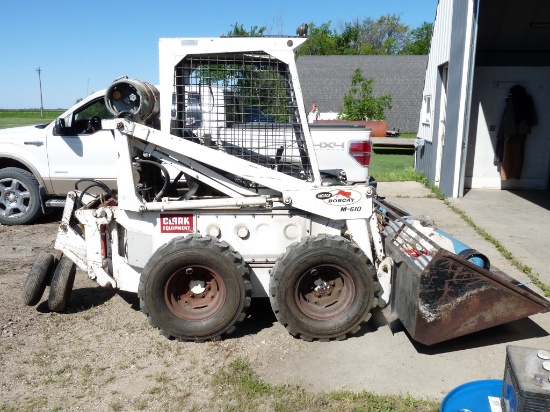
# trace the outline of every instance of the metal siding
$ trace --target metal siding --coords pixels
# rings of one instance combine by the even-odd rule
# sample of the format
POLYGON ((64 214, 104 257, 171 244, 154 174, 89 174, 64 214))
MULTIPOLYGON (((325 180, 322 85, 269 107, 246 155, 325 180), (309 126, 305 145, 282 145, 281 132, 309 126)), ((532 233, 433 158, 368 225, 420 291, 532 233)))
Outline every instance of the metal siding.
POLYGON ((471 97, 469 91, 471 87, 470 80, 470 62, 474 58, 471 48, 475 36, 473 30, 475 23, 474 0, 464 1, 460 0, 454 2, 451 41, 451 48, 449 64, 449 79, 447 111, 447 120, 445 146, 443 150, 442 169, 440 187, 443 193, 447 196, 458 197, 462 192, 459 186, 461 182, 460 178, 462 163, 462 155, 466 138, 464 133, 468 128, 468 116, 471 97))
POLYGON ((432 96, 431 119, 429 124, 423 122, 422 113, 420 115, 419 132, 418 136, 433 144, 427 144, 417 158, 417 170, 422 171, 434 184, 437 156, 437 139, 438 121, 436 109, 439 97, 438 95, 439 67, 445 63, 449 65, 447 96, 445 139, 441 162, 441 177, 439 185, 442 192, 447 196, 457 196, 460 171, 461 149, 465 124, 467 80, 469 61, 469 47, 471 36, 473 0, 440 0, 438 5, 423 95, 432 96))
POLYGON ((435 183, 436 177, 437 157, 439 142, 438 137, 440 133, 441 95, 443 87, 443 82, 441 74, 441 67, 437 67, 435 92, 434 95, 433 113, 432 133, 434 137, 431 142, 426 142, 424 151, 421 154, 425 163, 424 166, 424 173, 432 184, 435 183))
POLYGON ((456 153, 462 149, 458 146, 461 141, 462 129, 461 125, 462 107, 464 96, 462 88, 464 72, 463 68, 465 64, 466 52, 465 42, 469 25, 465 23, 467 18, 470 2, 459 1, 455 1, 453 11, 452 28, 450 42, 449 75, 445 141, 445 145, 443 150, 440 187, 441 191, 447 196, 453 196, 455 189, 454 185, 456 168, 456 153))
POLYGON ((416 154, 416 170, 420 171, 427 177, 429 182, 433 184, 435 180, 435 158, 437 151, 436 144, 432 144, 432 142, 426 141, 424 147, 417 149, 416 154))
MULTIPOLYGON (((435 96, 439 65, 449 62, 451 29, 452 11, 453 0, 440 0, 438 4, 434 25, 434 30, 432 38, 425 78, 423 96, 435 96)), ((421 114, 419 118, 418 136, 426 140, 432 141, 432 128, 430 127, 433 123, 433 109, 431 110, 432 120, 428 126, 424 123, 421 114)))
POLYGON ((432 96, 432 101, 437 104, 432 105, 429 124, 425 122, 421 112, 419 118, 418 137, 425 140, 425 146, 417 151, 416 160, 416 169, 425 174, 428 178, 430 183, 434 184, 437 150, 437 127, 435 115, 436 111, 439 107, 437 93, 437 83, 439 79, 439 67, 449 61, 451 30, 452 26, 453 0, 439 0, 434 23, 434 27, 425 78, 423 96, 432 96))

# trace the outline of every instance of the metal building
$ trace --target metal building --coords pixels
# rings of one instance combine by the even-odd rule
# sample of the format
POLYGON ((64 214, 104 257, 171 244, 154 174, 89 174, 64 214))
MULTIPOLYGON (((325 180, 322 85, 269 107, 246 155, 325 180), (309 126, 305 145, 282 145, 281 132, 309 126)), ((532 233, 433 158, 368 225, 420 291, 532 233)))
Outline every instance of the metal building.
POLYGON ((461 197, 468 188, 505 189, 529 189, 548 190, 550 177, 550 119, 545 110, 550 104, 550 49, 546 43, 550 32, 550 3, 546 0, 531 0, 524 2, 513 0, 439 0, 434 25, 434 29, 425 80, 418 130, 416 168, 426 174, 430 182, 438 186, 446 196, 461 197), (515 97, 514 90, 523 90, 528 99, 519 104, 515 97), (527 128, 523 119, 528 106, 532 108, 527 128), (514 163, 515 173, 506 173, 510 162, 514 163))

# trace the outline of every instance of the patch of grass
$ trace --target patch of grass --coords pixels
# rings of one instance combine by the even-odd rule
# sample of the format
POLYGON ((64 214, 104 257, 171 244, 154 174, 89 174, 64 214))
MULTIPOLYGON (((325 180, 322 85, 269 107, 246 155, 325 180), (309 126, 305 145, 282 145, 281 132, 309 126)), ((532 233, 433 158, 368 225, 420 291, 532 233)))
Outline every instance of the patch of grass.
POLYGON ((110 404, 110 408, 114 411, 122 411, 124 408, 124 404, 120 401, 115 401, 110 404))
POLYGON ((0 110, 0 129, 23 126, 42 124, 48 124, 64 112, 64 110, 43 110, 44 117, 40 117, 40 110, 0 110))
POLYGON ((358 393, 347 391, 325 393, 317 395, 311 394, 298 386, 276 385, 270 385, 258 379, 247 360, 238 359, 233 361, 226 367, 221 369, 214 375, 213 384, 220 396, 220 400, 224 402, 224 409, 228 411, 255 410, 259 408, 281 412, 300 410, 319 411, 358 411, 373 412, 377 411, 400 412, 435 412, 439 410, 439 404, 433 401, 421 400, 408 396, 379 396, 365 391, 358 393))
POLYGON ((149 402, 145 398, 141 397, 137 399, 136 398, 133 402, 133 405, 136 409, 140 411, 143 410, 147 410, 149 406, 149 402))
POLYGON ((46 410, 52 408, 48 408, 48 401, 46 395, 42 395, 35 397, 26 397, 23 401, 14 406, 9 404, 3 403, 0 404, 0 412, 32 412, 38 410, 46 410))
POLYGON ((424 178, 423 174, 414 170, 414 150, 398 148, 375 148, 371 155, 371 161, 369 169, 369 173, 379 182, 414 181, 420 181, 424 178))

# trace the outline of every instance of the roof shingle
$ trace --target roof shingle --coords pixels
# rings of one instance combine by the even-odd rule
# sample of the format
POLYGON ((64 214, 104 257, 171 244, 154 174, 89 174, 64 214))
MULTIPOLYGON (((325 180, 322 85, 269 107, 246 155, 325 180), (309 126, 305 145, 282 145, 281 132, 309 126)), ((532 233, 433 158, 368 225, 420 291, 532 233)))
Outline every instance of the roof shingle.
POLYGON ((297 60, 297 66, 306 110, 310 108, 313 103, 317 104, 320 112, 337 112, 342 109, 343 97, 350 87, 353 74, 357 67, 361 69, 365 78, 374 78, 373 89, 373 94, 377 96, 389 93, 392 97, 393 109, 385 111, 388 129, 398 129, 402 132, 417 132, 422 100, 422 93, 428 56, 422 55, 389 56, 371 55, 335 55, 333 56, 300 56, 297 60))

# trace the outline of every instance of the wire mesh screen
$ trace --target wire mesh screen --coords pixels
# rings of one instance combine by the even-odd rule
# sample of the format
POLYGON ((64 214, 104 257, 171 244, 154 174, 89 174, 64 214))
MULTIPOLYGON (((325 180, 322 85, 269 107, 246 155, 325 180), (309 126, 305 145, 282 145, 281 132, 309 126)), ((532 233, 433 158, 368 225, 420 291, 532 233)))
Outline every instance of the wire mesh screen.
MULTIPOLYGON (((229 53, 210 55, 189 55, 175 67, 171 133, 209 146, 250 162, 276 170, 300 179, 312 180, 312 173, 290 74, 286 64, 263 52, 229 53)), ((241 181, 242 185, 253 186, 252 182, 241 181)), ((243 180, 236 176, 231 176, 236 181, 243 180)))

